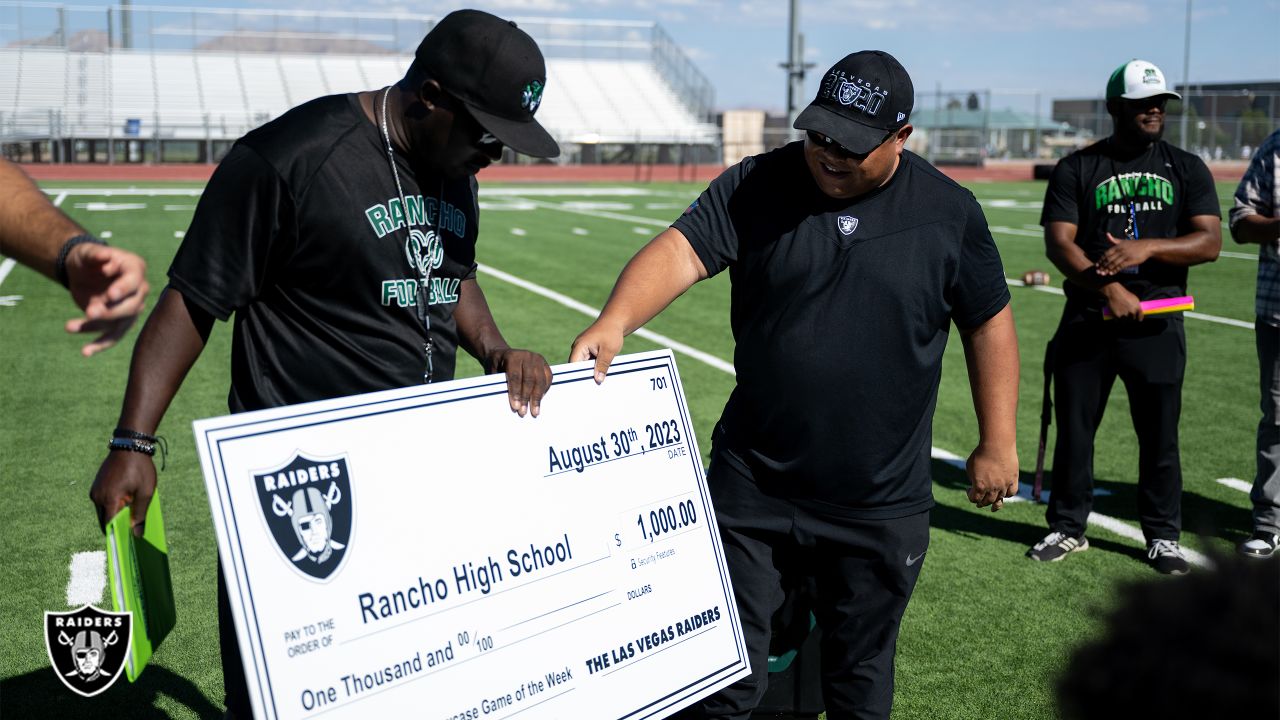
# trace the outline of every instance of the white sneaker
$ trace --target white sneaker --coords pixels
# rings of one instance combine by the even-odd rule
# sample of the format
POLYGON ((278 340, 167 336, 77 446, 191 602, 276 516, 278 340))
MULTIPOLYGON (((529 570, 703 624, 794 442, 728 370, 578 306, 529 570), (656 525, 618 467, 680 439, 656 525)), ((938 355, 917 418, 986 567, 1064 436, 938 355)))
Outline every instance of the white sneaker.
POLYGON ((1239 553, 1247 557, 1258 559, 1264 559, 1273 555, 1280 544, 1280 535, 1266 531, 1258 530, 1253 533, 1250 539, 1239 545, 1237 549, 1239 553))

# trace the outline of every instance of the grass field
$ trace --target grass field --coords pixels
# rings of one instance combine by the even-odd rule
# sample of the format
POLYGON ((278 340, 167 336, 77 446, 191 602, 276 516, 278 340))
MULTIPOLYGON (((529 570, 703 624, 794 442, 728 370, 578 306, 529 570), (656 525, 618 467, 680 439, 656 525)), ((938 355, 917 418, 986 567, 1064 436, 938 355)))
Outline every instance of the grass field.
MULTIPOLYGON (((0 408, 0 490, 10 517, 0 527, 0 712, 7 717, 218 717, 222 710, 215 613, 215 542, 190 426, 193 419, 225 414, 231 327, 221 323, 159 429, 171 442, 167 471, 161 473, 179 624, 136 685, 122 681, 102 696, 85 701, 65 690, 51 672, 41 636, 44 610, 66 610, 70 559, 75 553, 102 549, 102 539, 87 493, 118 413, 136 328, 119 348, 86 361, 76 353, 83 340, 65 335, 60 326, 75 310, 62 289, 20 266, 0 280, 0 408)), ((964 499, 964 473, 944 458, 936 461, 932 542, 926 566, 906 616, 898 646, 896 718, 1056 718, 1051 687, 1074 646, 1094 635, 1119 583, 1136 580, 1179 582, 1153 576, 1138 540, 1134 492, 1137 452, 1124 393, 1117 383, 1097 442, 1096 469, 1103 495, 1094 508, 1116 524, 1089 529, 1093 550, 1052 566, 1032 563, 1022 553, 1046 532, 1042 506, 1014 502, 997 514, 976 510, 964 499)), ((553 364, 565 361, 572 340, 591 318, 538 290, 542 288, 599 309, 624 262, 702 190, 694 185, 576 186, 486 186, 482 195, 481 284, 510 343, 542 352, 553 364)), ((1187 319, 1188 362, 1181 436, 1184 482, 1184 543, 1198 551, 1229 551, 1249 530, 1248 495, 1217 479, 1252 479, 1258 388, 1252 324, 1256 258, 1227 239, 1223 249, 1233 254, 1190 272, 1199 312, 1221 319, 1187 319)), ((101 184, 56 183, 47 188, 64 209, 91 230, 147 257, 156 294, 196 201, 192 195, 106 195, 101 184)), ((1023 353, 1019 447, 1024 480, 1029 484, 1036 449, 1044 346, 1054 329, 1063 302, 1059 293, 1014 286, 1013 304, 1023 353)), ((975 184, 1011 279, 1032 268, 1048 269, 1037 224, 1044 183, 975 184)), ((649 329, 728 362, 732 360, 727 274, 696 286, 649 325, 649 329)), ((934 428, 934 446, 963 458, 976 443, 976 429, 960 344, 954 337, 948 348, 934 428)), ((710 447, 709 433, 734 383, 731 374, 687 355, 676 355, 703 451, 710 447)), ((632 336, 624 351, 653 350, 655 343, 632 336)), ((477 365, 462 358, 459 375, 476 375, 477 365)), ((172 184, 154 188, 176 193, 197 186, 172 184)), ((1233 187, 1222 183, 1218 190, 1226 206, 1233 187)))

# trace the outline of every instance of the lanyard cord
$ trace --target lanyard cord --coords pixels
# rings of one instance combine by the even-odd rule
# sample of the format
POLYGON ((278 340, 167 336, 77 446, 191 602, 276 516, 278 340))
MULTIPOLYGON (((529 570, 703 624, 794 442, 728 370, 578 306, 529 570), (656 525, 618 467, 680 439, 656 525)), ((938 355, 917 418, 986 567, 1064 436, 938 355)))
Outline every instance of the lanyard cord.
MULTIPOLYGON (((437 219, 435 228, 430 229, 426 236, 426 247, 413 249, 412 231, 409 227, 408 207, 400 180, 387 124, 387 101, 392 86, 388 86, 382 95, 381 130, 386 143, 388 158, 401 204, 401 213, 411 241, 406 249, 411 253, 409 260, 414 269, 417 282, 416 303, 416 315, 425 332, 424 350, 425 358, 424 384, 432 383, 433 367, 433 344, 429 302, 429 289, 435 251, 440 242, 440 213, 443 206, 443 181, 441 181, 437 206, 437 219)), ((424 215, 428 212, 424 206, 424 215)))

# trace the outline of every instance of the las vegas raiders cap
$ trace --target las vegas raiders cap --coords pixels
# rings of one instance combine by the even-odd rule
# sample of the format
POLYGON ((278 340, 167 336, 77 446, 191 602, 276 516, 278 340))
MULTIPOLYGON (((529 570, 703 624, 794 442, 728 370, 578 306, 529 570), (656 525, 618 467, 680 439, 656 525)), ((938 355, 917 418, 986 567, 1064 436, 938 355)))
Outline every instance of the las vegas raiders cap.
POLYGON ((854 153, 866 153, 875 149, 889 132, 898 130, 909 121, 914 102, 914 88, 908 73, 891 54, 881 51, 861 51, 846 56, 827 71, 815 98, 797 118, 793 125, 796 129, 815 131, 831 138, 854 153))

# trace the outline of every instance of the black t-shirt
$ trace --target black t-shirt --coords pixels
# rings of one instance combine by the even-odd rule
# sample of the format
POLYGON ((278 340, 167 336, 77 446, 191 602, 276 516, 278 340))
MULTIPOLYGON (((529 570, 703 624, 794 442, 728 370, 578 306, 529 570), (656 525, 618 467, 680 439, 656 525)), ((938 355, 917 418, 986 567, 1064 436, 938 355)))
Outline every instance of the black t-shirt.
MULTIPOLYGON (((1075 241, 1091 261, 1096 261, 1112 246, 1106 236, 1109 231, 1115 238, 1124 238, 1132 215, 1136 238, 1172 238, 1195 231, 1189 220, 1196 215, 1221 215, 1213 178, 1202 159, 1160 140, 1136 156, 1124 156, 1108 138, 1069 155, 1056 165, 1047 189, 1040 224, 1060 221, 1078 225, 1075 241)), ((1186 294, 1187 267, 1149 260, 1132 272, 1119 273, 1116 279, 1141 300, 1178 297, 1186 294)), ((1068 317, 1099 319, 1104 300, 1100 294, 1069 281, 1064 284, 1068 317)))
POLYGON ((452 379, 458 338, 453 316, 462 280, 474 277, 478 211, 474 178, 417 180, 406 156, 396 155, 406 208, 402 206, 380 131, 365 115, 354 94, 311 100, 241 138, 218 166, 200 200, 191 225, 168 272, 171 284, 199 307, 222 321, 235 314, 229 406, 234 413, 423 383, 425 329, 416 312, 418 280, 411 259, 438 233, 444 250, 431 259, 430 308, 434 344, 433 381, 452 379))
POLYGON ((747 159, 723 172, 673 226, 685 235, 711 275, 729 268, 732 284, 731 326, 736 342, 737 385, 723 413, 717 439, 733 461, 743 462, 766 490, 840 514, 855 517, 896 517, 927 509, 932 504, 930 462, 931 425, 950 322, 964 329, 979 326, 1003 309, 1010 299, 998 253, 975 197, 908 151, 888 184, 851 202, 822 195, 804 163, 802 142, 793 144, 747 159))

